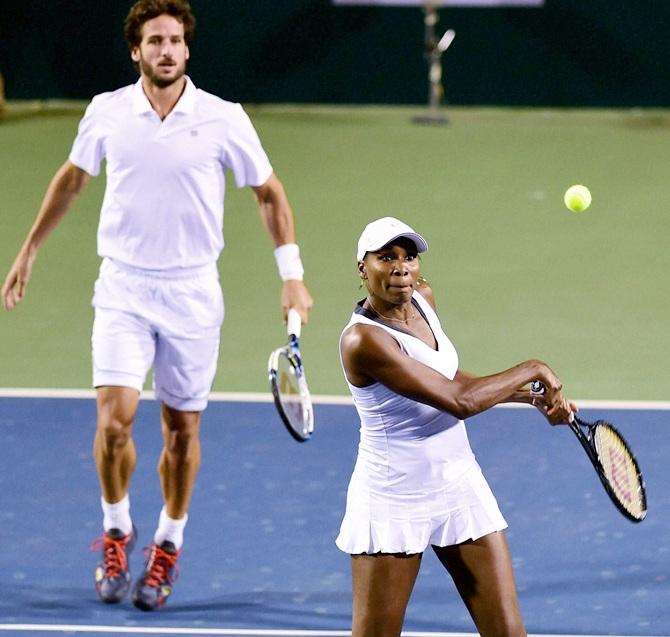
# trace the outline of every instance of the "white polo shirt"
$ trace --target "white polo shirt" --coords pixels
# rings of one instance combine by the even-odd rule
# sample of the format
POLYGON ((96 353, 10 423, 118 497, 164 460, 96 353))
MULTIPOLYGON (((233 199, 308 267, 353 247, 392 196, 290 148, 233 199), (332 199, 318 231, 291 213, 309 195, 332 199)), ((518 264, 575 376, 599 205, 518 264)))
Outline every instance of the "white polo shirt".
POLYGON ((106 160, 107 181, 98 230, 98 254, 134 267, 157 270, 195 267, 215 262, 224 246, 223 221, 226 170, 232 170, 237 186, 261 186, 271 175, 273 170, 252 123, 240 104, 228 102, 195 87, 187 77, 185 90, 171 113, 162 122, 144 93, 141 82, 94 97, 81 121, 69 158, 71 162, 92 176, 99 175, 102 159, 106 160))

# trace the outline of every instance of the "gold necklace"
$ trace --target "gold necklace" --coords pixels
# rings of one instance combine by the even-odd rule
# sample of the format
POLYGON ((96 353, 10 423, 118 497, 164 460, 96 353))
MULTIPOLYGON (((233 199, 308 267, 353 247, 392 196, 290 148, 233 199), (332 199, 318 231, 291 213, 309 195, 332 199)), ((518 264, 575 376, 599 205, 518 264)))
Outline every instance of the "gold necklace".
POLYGON ((407 324, 417 316, 413 308, 412 316, 408 318, 403 319, 388 317, 379 312, 372 302, 370 298, 367 298, 368 302, 373 310, 379 317, 388 321, 394 321, 403 323, 407 324))

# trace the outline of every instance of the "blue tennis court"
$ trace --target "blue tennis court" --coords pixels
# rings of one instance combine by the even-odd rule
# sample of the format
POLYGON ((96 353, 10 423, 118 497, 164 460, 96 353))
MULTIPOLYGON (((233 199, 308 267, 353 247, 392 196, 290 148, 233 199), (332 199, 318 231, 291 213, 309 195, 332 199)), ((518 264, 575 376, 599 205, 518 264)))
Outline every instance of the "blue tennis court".
MULTIPOLYGON (((203 428, 203 464, 188 522, 180 576, 168 606, 156 613, 141 613, 129 601, 114 607, 97 602, 92 576, 99 557, 88 548, 100 531, 99 492, 91 452, 96 410, 93 399, 0 398, 0 441, 2 452, 0 527, 0 635, 93 634, 346 635, 350 625, 349 559, 334 546, 356 448, 358 425, 354 409, 347 405, 316 405, 316 435, 302 446, 288 437, 269 402, 213 402, 205 413, 203 428)), ((611 506, 575 437, 566 429, 551 429, 532 409, 496 409, 468 421, 471 442, 509 523, 508 532, 527 629, 533 634, 670 636, 670 478, 665 466, 670 453, 666 410, 582 410, 585 418, 607 417, 617 424, 635 451, 646 477, 650 513, 640 526, 628 522, 611 506)), ((455 590, 433 555, 427 553, 407 614, 404 634, 472 633, 475 629, 455 590)), ((139 546, 149 544, 162 501, 155 466, 161 445, 156 402, 142 401, 135 432, 139 460, 131 491, 131 509, 140 534, 139 546)), ((143 559, 138 547, 130 558, 133 573, 139 572, 143 559)))

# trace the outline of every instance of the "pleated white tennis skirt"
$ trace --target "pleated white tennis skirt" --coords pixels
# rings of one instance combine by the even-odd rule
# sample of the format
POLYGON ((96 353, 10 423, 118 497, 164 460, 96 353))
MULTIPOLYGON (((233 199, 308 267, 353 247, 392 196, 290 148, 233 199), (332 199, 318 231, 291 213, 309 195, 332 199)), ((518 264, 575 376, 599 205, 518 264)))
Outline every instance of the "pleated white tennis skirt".
POLYGON ((400 494, 373 490, 355 469, 348 488, 346 510, 336 543, 339 549, 349 554, 398 553, 414 554, 424 552, 429 545, 442 546, 454 545, 504 529, 507 525, 494 496, 477 463, 473 461, 472 466, 445 488, 425 493, 400 494))

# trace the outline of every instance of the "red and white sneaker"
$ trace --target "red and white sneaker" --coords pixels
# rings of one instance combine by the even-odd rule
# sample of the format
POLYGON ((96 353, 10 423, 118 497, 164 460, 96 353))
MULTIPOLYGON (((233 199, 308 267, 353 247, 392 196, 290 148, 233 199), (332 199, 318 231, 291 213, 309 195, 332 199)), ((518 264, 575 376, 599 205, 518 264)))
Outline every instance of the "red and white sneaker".
POLYGON ((134 525, 131 532, 125 536, 119 529, 111 529, 92 544, 91 550, 102 550, 102 559, 95 572, 95 588, 101 600, 106 603, 119 603, 126 595, 130 587, 131 580, 128 562, 128 555, 134 547, 137 537, 137 532, 134 525))
POLYGON ((172 591, 173 584, 178 574, 177 560, 180 554, 173 543, 169 541, 165 541, 159 546, 155 543, 146 550, 148 557, 142 574, 133 585, 132 598, 134 605, 138 608, 146 611, 158 609, 164 605, 172 591))

